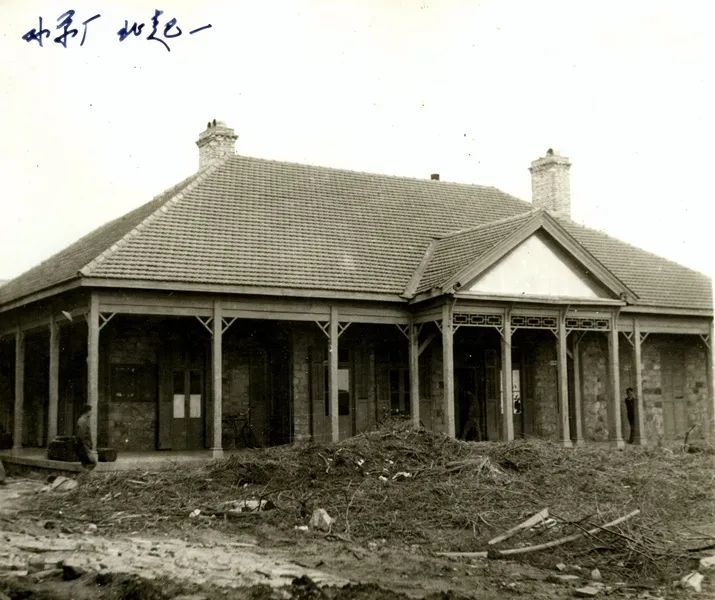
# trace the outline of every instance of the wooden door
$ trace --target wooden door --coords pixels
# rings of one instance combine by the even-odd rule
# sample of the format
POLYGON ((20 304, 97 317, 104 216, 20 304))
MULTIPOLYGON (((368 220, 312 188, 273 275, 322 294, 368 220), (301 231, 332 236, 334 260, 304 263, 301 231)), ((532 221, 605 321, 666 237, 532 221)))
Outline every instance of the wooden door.
POLYGON ((205 401, 203 392, 204 388, 202 371, 198 369, 174 369, 172 373, 172 449, 178 450, 191 449, 199 449, 203 447, 204 416, 204 407, 205 401))
POLYGON ((205 345, 193 343, 178 337, 169 339, 160 354, 160 383, 158 417, 158 449, 188 450, 201 449, 205 447, 207 420, 205 412, 207 408, 205 370, 205 345))

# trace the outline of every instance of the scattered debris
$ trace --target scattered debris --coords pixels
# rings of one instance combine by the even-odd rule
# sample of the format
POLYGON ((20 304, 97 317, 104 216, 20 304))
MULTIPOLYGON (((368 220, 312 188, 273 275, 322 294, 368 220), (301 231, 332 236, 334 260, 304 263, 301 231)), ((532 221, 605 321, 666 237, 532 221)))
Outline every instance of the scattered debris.
POLYGON ((715 568, 715 555, 706 557, 700 559, 699 563, 699 567, 704 570, 707 570, 715 568))
POLYGON ((597 568, 595 568, 591 571, 590 576, 591 580, 596 581, 600 581, 602 578, 601 571, 597 568))
POLYGON ((189 514, 189 518, 196 518, 201 514, 201 510, 199 509, 195 509, 189 514))
MULTIPOLYGON (((555 565, 556 570, 561 571, 565 571, 566 569, 567 568, 565 563, 561 562, 555 565)), ((490 543, 492 542, 487 542, 490 543)))
POLYGON ((575 596, 580 597, 594 597, 598 595, 602 590, 602 588, 592 585, 588 585, 583 587, 574 589, 575 596))
POLYGON ((55 477, 55 478, 42 489, 43 492, 67 492, 73 490, 78 487, 78 483, 76 480, 60 475, 55 477))
POLYGON ((554 583, 576 583, 581 581, 581 578, 579 576, 571 574, 551 574, 547 577, 547 581, 554 583))
POLYGON ((704 576, 696 571, 694 571, 680 579, 680 583, 681 587, 692 590, 696 592, 702 592, 702 583, 704 576))
POLYGON ((332 529, 335 519, 329 515, 325 509, 319 508, 313 511, 309 524, 310 528, 328 532, 332 529))

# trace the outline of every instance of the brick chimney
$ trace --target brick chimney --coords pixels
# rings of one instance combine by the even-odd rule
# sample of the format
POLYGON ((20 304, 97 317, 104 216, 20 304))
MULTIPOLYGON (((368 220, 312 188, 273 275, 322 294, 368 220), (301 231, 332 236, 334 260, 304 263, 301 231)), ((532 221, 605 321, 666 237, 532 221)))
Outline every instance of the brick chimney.
POLYGON ((235 145, 238 138, 233 129, 227 126, 223 122, 215 120, 208 122, 205 130, 200 134, 196 144, 199 149, 199 170, 203 169, 212 164, 227 157, 235 155, 235 145))
POLYGON ((569 171, 571 164, 567 157, 561 156, 552 149, 548 149, 545 156, 533 161, 529 170, 532 176, 532 203, 535 208, 543 208, 558 216, 570 218, 571 214, 570 182, 569 171))

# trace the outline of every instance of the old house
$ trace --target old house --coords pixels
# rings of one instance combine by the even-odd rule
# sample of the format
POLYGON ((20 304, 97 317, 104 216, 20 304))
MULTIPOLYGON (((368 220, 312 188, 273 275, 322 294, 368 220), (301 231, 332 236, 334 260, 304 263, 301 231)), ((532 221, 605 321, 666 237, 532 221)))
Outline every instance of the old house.
POLYGON ((468 439, 501 440, 534 435, 567 445, 606 441, 619 448, 631 433, 622 403, 626 387, 634 387, 637 396, 633 442, 643 444, 678 438, 694 425, 693 435, 713 436, 714 418, 712 355, 713 305, 709 278, 570 220, 569 161, 551 150, 532 163, 533 199, 529 204, 494 188, 372 174, 252 158, 235 154, 236 133, 215 120, 199 136, 200 170, 160 196, 92 232, 44 262, 0 287, 0 429, 12 433, 15 452, 44 445, 58 434, 70 434, 81 404, 95 406, 93 428, 99 446, 148 451, 206 449, 214 456, 246 443, 246 423, 260 444, 271 445, 309 439, 336 440, 372 428, 387 415, 404 415, 429 429, 468 439))

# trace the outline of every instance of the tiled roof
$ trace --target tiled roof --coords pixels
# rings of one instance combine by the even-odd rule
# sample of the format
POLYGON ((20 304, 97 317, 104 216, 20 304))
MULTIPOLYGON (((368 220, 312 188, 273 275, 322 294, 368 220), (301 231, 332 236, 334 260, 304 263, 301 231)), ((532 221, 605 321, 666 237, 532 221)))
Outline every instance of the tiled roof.
POLYGON ((138 225, 197 176, 193 175, 177 185, 171 188, 147 203, 119 218, 105 224, 41 263, 0 287, 0 305, 34 292, 78 277, 79 270, 138 225))
POLYGON ((417 293, 429 290, 434 287, 439 287, 456 274, 496 245, 507 236, 518 229, 534 215, 533 211, 491 223, 452 233, 436 240, 424 272, 416 289, 417 293))
POLYGON ((531 206, 493 188, 384 176, 241 157, 234 157, 141 230, 84 272, 91 277, 122 278, 381 293, 401 295, 432 236, 524 212, 531 206))
MULTIPOLYGON (((133 212, 94 231, 65 250, 0 288, 0 305, 82 274, 90 284, 92 278, 290 288, 402 295, 423 261, 427 247, 433 247, 418 288, 427 290, 454 275, 467 255, 473 257, 488 250, 530 217, 532 206, 494 188, 371 174, 236 156, 187 180, 133 212)), ((706 277, 597 232, 562 221, 568 232, 646 302, 684 308, 712 308, 710 281, 706 277)))
POLYGON ((712 281, 705 275, 616 239, 598 231, 587 228, 564 219, 560 219, 561 225, 598 260, 638 295, 638 304, 643 304, 666 307, 675 307, 713 310, 713 294, 712 281))

